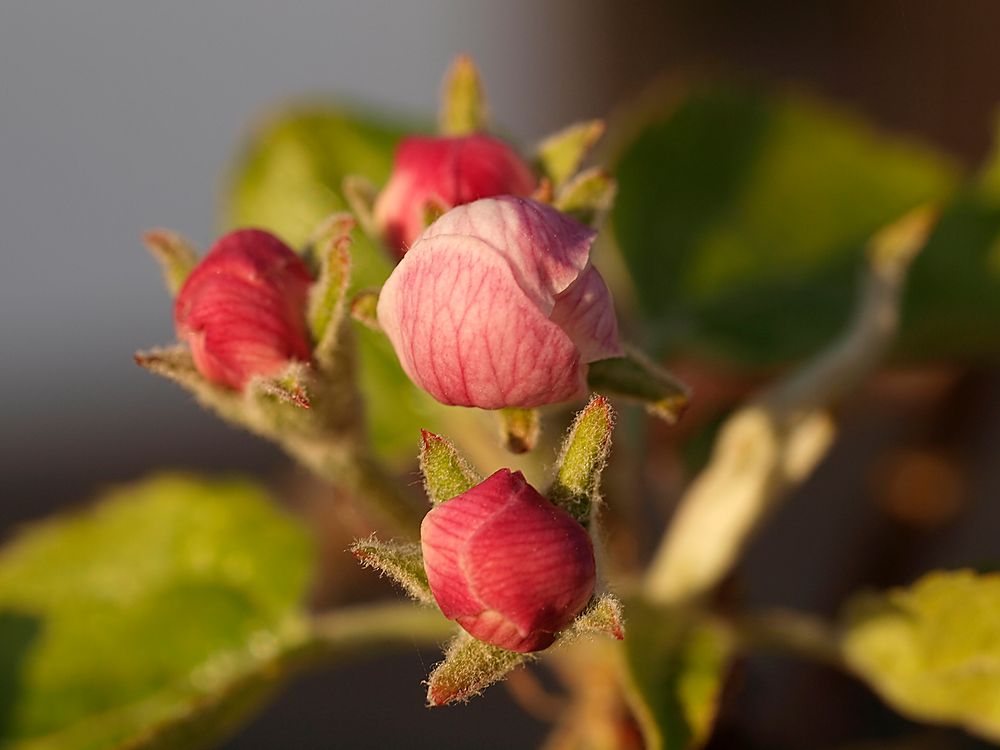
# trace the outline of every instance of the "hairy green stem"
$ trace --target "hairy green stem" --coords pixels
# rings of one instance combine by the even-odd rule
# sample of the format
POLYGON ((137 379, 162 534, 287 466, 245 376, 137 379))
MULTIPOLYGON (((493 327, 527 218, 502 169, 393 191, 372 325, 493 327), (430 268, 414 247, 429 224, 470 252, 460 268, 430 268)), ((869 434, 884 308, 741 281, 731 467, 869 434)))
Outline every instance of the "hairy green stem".
POLYGON ((455 625, 446 619, 436 608, 407 603, 393 602, 350 607, 319 614, 312 618, 306 647, 298 657, 306 664, 383 651, 390 648, 441 644, 455 633, 455 625))
POLYGON ((296 439, 284 441, 283 445, 288 453, 318 476, 336 486, 342 487, 352 494, 365 509, 372 509, 393 531, 409 538, 417 538, 422 511, 405 492, 400 483, 371 453, 365 441, 348 434, 326 439, 296 439))

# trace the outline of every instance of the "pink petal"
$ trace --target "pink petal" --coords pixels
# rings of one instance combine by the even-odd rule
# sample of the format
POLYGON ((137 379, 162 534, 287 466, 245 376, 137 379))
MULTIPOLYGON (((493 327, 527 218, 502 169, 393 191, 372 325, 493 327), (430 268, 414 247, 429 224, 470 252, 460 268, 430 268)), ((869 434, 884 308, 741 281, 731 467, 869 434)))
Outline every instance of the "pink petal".
POLYGON ((425 237, 405 256, 383 288, 378 305, 378 318, 410 378, 441 402, 490 409, 512 406, 529 407, 571 399, 584 393, 585 385, 579 354, 569 337, 526 297, 506 260, 484 243, 468 237, 440 236, 425 237))
POLYGON ((240 390, 253 375, 271 376, 283 369, 290 360, 309 361, 311 351, 304 313, 305 303, 312 280, 303 262, 279 239, 262 230, 239 230, 222 237, 189 276, 175 300, 174 315, 178 338, 189 345, 197 369, 206 379, 240 390))
POLYGON ((501 196, 464 205, 449 211, 427 228, 414 245, 437 237, 454 236, 479 239, 508 262, 519 285, 546 316, 551 313, 557 297, 573 284, 589 262, 590 249, 597 232, 542 203, 512 196, 501 196))
POLYGON ((443 613, 477 638, 514 651, 529 652, 547 647, 584 607, 594 590, 595 566, 592 544, 585 530, 570 516, 547 501, 517 473, 502 469, 474 488, 428 512, 421 527, 421 537, 425 566, 432 591, 443 613))
POLYGON ((424 229, 426 205, 430 202, 449 208, 483 198, 502 194, 528 195, 535 189, 535 176, 517 153, 501 140, 480 134, 460 137, 407 137, 397 148, 392 175, 377 199, 374 209, 375 223, 389 245, 404 253, 424 229))
POLYGON ((550 319, 562 328, 580 351, 582 361, 587 362, 622 356, 623 352, 619 339, 617 322, 610 291, 598 271, 589 265, 572 286, 563 292, 556 300, 550 319))

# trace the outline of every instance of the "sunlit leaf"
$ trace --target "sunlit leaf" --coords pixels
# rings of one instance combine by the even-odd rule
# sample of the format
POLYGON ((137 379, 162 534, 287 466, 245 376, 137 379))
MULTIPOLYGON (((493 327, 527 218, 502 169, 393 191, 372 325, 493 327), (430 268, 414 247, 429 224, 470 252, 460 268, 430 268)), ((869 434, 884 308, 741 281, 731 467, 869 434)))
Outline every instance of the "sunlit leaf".
POLYGON ((881 595, 866 595, 856 598, 847 609, 843 630, 842 650, 849 666, 898 711, 916 720, 957 725, 994 741, 1000 741, 1000 574, 977 574, 968 570, 929 574, 908 588, 893 589, 881 595))
MULTIPOLYGON (((620 186, 613 216, 615 231, 659 350, 682 350, 746 365, 771 364, 805 356, 836 333, 850 308, 865 241, 875 230, 921 203, 951 197, 960 179, 959 169, 945 157, 916 143, 880 132, 860 119, 806 96, 768 94, 762 91, 704 87, 676 97, 623 148, 615 171, 620 186)), ((928 246, 920 263, 954 263, 953 274, 980 274, 983 268, 968 268, 946 257, 928 261, 938 250, 928 246)))
POLYGON ((299 614, 314 556, 305 531, 271 504, 262 491, 243 481, 205 481, 183 476, 163 476, 116 490, 88 510, 30 527, 0 553, 0 745, 21 750, 97 750, 118 746, 196 748, 227 731, 277 685, 282 671, 275 668, 283 653, 297 646, 304 632, 299 614))

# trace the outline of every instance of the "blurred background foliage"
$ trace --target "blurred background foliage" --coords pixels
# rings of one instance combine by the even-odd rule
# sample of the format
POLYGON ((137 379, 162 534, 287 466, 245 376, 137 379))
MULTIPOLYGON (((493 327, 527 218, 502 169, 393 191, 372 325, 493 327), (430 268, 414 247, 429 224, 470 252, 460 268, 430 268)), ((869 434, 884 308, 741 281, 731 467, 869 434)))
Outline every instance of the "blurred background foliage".
MULTIPOLYGON (((686 424, 673 431, 625 410, 610 475, 611 547, 625 570, 641 561, 692 467, 702 460, 718 417, 763 379, 820 349, 844 324, 854 298, 863 245, 873 231, 918 203, 940 204, 941 222, 912 271, 904 303, 904 327, 891 365, 849 411, 843 446, 758 542, 724 596, 735 603, 791 604, 831 614, 853 589, 905 584, 930 567, 996 563, 996 440, 1000 438, 1000 389, 995 371, 1000 337, 1000 145, 988 148, 1000 86, 991 54, 998 13, 992 6, 917 8, 904 2, 846 3, 836 10, 785 3, 757 10, 723 2, 598 4, 586 15, 570 2, 542 10, 526 2, 509 14, 540 14, 538 39, 466 5, 414 11, 448 21, 436 42, 480 51, 487 84, 503 77, 494 113, 526 151, 564 118, 612 114, 599 160, 619 179, 619 198, 602 235, 602 254, 630 336, 689 377, 698 395, 686 424), (576 59, 581 46, 602 64, 588 73, 556 61, 576 59), (523 42, 530 54, 510 64, 508 51, 523 42), (477 12, 485 19, 476 34, 463 24, 477 12), (502 52, 481 41, 496 32, 502 52)), ((101 406, 110 423, 140 414, 143 428, 131 440, 118 437, 113 457, 93 459, 105 425, 86 407, 60 404, 57 382, 22 365, 6 390, 12 409, 26 400, 13 395, 49 391, 54 407, 11 441, 27 451, 52 445, 56 458, 8 458, 9 517, 18 520, 90 494, 77 480, 121 478, 166 461, 273 470, 287 502, 304 516, 316 538, 248 483, 165 476, 112 493, 88 510, 29 527, 0 551, 0 747, 101 748, 145 742, 161 726, 196 712, 221 731, 276 687, 270 667, 285 638, 294 639, 304 605, 370 596, 346 569, 343 518, 316 497, 327 492, 285 473, 273 452, 191 416, 192 429, 172 423, 181 401, 147 408, 146 395, 99 373, 85 391, 112 394, 101 406), (49 471, 62 454, 67 468, 62 481, 49 471), (210 694, 229 697, 202 715, 210 694)), ((230 161, 235 131, 209 139, 188 115, 176 141, 157 129, 163 170, 138 185, 184 191, 208 217, 210 189, 169 171, 170 153, 201 138, 227 162, 218 226, 265 225, 297 245, 327 213, 343 209, 342 178, 358 173, 381 185, 399 137, 429 122, 434 87, 415 90, 400 58, 370 29, 392 81, 408 81, 393 111, 339 95, 276 108, 250 128, 230 161)), ((996 692, 997 676, 978 657, 995 653, 994 580, 961 576, 854 601, 844 618, 844 642, 855 670, 901 711, 996 732, 972 698, 996 692), (917 657, 946 641, 956 645, 932 665, 917 657), (972 622, 949 616, 957 603, 978 602, 972 622), (969 688, 936 677, 975 671, 969 688)), ((713 747, 860 746, 861 739, 900 737, 912 747, 978 747, 966 734, 923 729, 898 717, 857 684, 817 668, 752 658, 730 668, 728 688, 717 693, 724 646, 695 640, 694 690, 702 703, 688 707, 670 692, 653 712, 689 716, 681 734, 702 736, 706 701, 722 701, 713 747)), ((397 742, 420 726, 437 746, 462 732, 483 747, 539 740, 543 727, 518 717, 507 698, 427 718, 418 695, 426 658, 416 654, 402 677, 395 662, 344 675, 339 693, 327 682, 297 683, 276 708, 229 744, 234 750, 292 742, 294 717, 309 716, 299 746, 327 747, 332 703, 363 702, 339 713, 341 734, 359 748, 394 726, 361 685, 375 685, 398 717, 397 742)), ((371 430, 382 454, 401 472, 412 467, 420 426, 462 436, 479 418, 439 406, 410 385, 382 337, 357 327, 371 430)), ((148 304, 156 270, 142 267, 151 284, 124 301, 110 296, 105 261, 62 267, 69 284, 50 309, 75 311, 74 286, 86 282, 87 299, 114 299, 110 330, 124 330, 124 302, 148 304)), ((72 212, 75 196, 57 192, 68 157, 54 171, 13 169, 36 203, 72 212)), ((80 120, 79 132, 151 129, 152 123, 130 111, 109 120, 115 99, 101 88, 94 120, 80 120)), ((380 285, 392 266, 373 242, 357 238, 355 290, 380 285)), ((87 332, 45 350, 71 353, 84 369, 99 355, 127 368, 127 346, 72 348, 87 332)), ((301 75, 315 88, 337 91, 345 66, 301 75)), ((205 65, 213 96, 244 76, 239 68, 220 76, 205 65)), ((162 201, 135 221, 174 224, 172 205, 162 201)), ((684 678, 671 662, 651 678, 652 693, 684 678)), ((288 41, 322 24, 289 11, 288 41)), ((156 38, 184 39, 179 30, 200 20, 182 14, 173 35, 152 24, 156 38)), ((130 210, 129 196, 102 185, 114 198, 105 211, 130 210)), ((88 236, 77 216, 56 244, 88 236)), ((224 51, 232 61, 248 53, 238 33, 224 51)), ((51 113, 37 127, 68 127, 75 119, 51 113)), ((104 11, 145 29, 123 4, 104 11)), ((267 104, 252 86, 242 102, 254 111, 267 104)), ((550 435, 567 423, 562 412, 547 417, 550 435)), ((455 48, 434 56, 433 81, 455 48)), ((6 64, 4 84, 28 66, 6 64)), ((112 67, 124 73, 142 49, 112 67)), ((66 77, 74 74, 73 60, 57 60, 66 77)), ((296 49, 322 51, 316 37, 296 49)), ((73 86, 86 94, 93 77, 73 86)))
POLYGON ((316 564, 310 535, 299 523, 278 510, 264 491, 245 480, 205 480, 183 475, 161 475, 109 494, 85 512, 42 523, 24 531, 0 553, 0 736, 3 747, 62 750, 138 746, 196 747, 208 745, 272 691, 279 676, 274 664, 302 637, 301 607, 316 564), (181 733, 158 745, 158 727, 181 723, 181 733), (197 730, 184 736, 183 721, 191 713, 199 716, 197 730))

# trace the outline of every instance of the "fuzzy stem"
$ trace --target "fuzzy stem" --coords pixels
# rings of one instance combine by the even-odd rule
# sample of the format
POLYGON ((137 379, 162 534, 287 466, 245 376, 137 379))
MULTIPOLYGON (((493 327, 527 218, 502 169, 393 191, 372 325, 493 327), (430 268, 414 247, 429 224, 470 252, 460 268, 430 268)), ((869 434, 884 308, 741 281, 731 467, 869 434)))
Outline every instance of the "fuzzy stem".
POLYGON ((383 651, 391 647, 441 644, 454 634, 455 625, 443 617, 437 609, 412 604, 394 603, 363 605, 321 613, 312 619, 306 647, 299 657, 306 664, 383 651))
POLYGON ((422 511, 408 496, 388 470, 371 453, 364 440, 348 433, 327 439, 295 439, 282 441, 282 445, 288 453, 318 476, 336 486, 343 487, 359 501, 362 508, 374 510, 380 518, 392 527, 393 531, 409 538, 417 538, 422 511))

